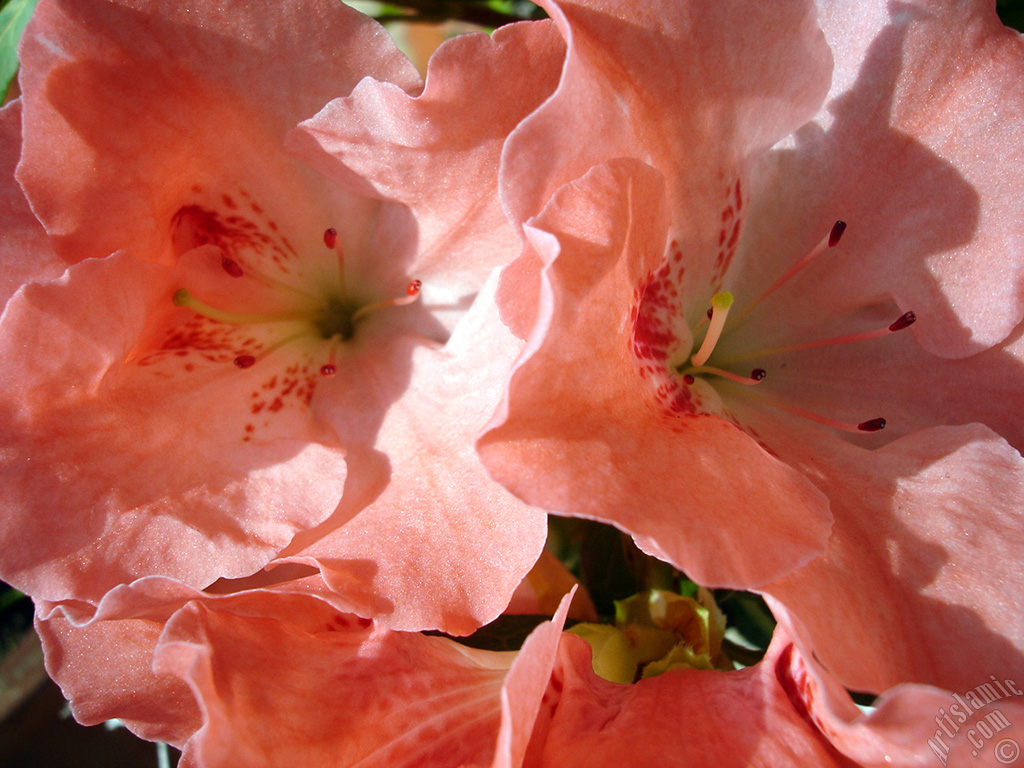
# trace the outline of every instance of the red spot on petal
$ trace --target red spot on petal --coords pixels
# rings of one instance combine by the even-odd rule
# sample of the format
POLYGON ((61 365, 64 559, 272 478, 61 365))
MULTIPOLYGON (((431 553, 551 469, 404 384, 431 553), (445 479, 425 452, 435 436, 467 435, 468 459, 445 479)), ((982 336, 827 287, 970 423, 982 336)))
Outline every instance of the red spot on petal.
POLYGON ((328 228, 324 233, 324 243, 328 248, 333 249, 336 247, 338 235, 337 230, 333 228, 328 228))
POLYGON ((234 359, 234 365, 241 369, 246 369, 253 366, 256 362, 256 358, 251 355, 240 355, 234 359))

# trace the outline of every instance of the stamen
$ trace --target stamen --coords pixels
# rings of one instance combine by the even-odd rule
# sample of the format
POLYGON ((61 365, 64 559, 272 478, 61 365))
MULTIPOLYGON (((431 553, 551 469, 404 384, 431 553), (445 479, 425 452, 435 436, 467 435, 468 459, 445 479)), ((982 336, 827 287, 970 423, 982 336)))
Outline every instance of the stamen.
POLYGON ((701 367, 708 359, 712 353, 720 337, 733 300, 732 294, 728 292, 719 292, 712 299, 712 315, 707 333, 699 350, 691 359, 692 366, 701 367))
POLYGON ((173 296, 172 301, 175 305, 187 308, 200 315, 219 322, 241 325, 302 320, 308 319, 308 312, 295 310, 295 311, 262 314, 258 313, 246 314, 223 311, 209 305, 192 296, 185 288, 176 291, 173 296))
POLYGON ((721 369, 714 367, 704 366, 689 369, 688 375, 692 379, 691 374, 709 374, 721 377, 733 382, 747 386, 753 386, 759 384, 766 376, 764 369, 754 369, 749 378, 721 369))
POLYGON ((237 278, 242 277, 244 273, 238 262, 226 256, 222 256, 221 265, 225 272, 232 277, 237 278))
POLYGON ((328 362, 320 367, 320 372, 323 377, 332 377, 337 373, 336 356, 337 351, 340 341, 340 337, 334 336, 330 346, 330 351, 328 357, 328 362))
POLYGON ((408 305, 416 301, 421 291, 422 283, 418 280, 413 280, 406 287, 406 296, 381 301, 366 305, 357 310, 352 316, 352 322, 355 323, 360 319, 374 312, 387 307, 408 305))
POLYGON ((908 311, 889 326, 888 329, 890 332, 894 332, 905 329, 914 323, 917 319, 915 313, 912 311, 908 311))
POLYGON ((257 355, 246 354, 238 356, 233 361, 234 365, 241 369, 246 369, 251 367, 259 361, 264 359, 274 351, 301 338, 308 337, 309 333, 301 332, 286 337, 279 340, 270 346, 264 349, 257 355))
POLYGON ((771 399, 760 395, 755 397, 752 392, 749 396, 766 405, 788 412, 805 419, 842 431, 852 433, 876 432, 882 430, 886 424, 886 419, 879 417, 855 424, 843 422, 825 417, 807 410, 771 399))
POLYGON ((692 385, 695 381, 695 377, 690 374, 686 374, 682 377, 684 382, 688 385, 692 385))
MULTIPOLYGON (((283 290, 308 299, 314 298, 311 294, 270 277, 247 264, 247 270, 253 278, 270 288, 278 290, 283 290)), ((238 261, 222 254, 221 261, 221 266, 227 274, 234 278, 243 277, 246 272, 238 261)))
POLYGON ((839 220, 835 222, 835 223, 828 237, 828 247, 833 247, 838 244, 847 227, 846 222, 839 220))
POLYGON ((345 262, 343 252, 338 242, 338 231, 334 228, 328 228, 324 233, 324 242, 326 246, 336 252, 338 261, 338 280, 339 292, 341 296, 347 296, 347 283, 345 271, 345 262))
POLYGON ((913 311, 909 311, 900 316, 896 321, 884 327, 861 333, 819 340, 753 352, 739 357, 731 358, 727 362, 731 364, 754 358, 758 358, 792 352, 875 339, 907 328, 915 322, 917 318, 913 311))
POLYGON ((271 277, 249 266, 248 268, 253 278, 267 287, 276 290, 286 291, 298 296, 308 299, 317 300, 314 295, 271 277))
POLYGON ((846 223, 842 221, 836 221, 828 234, 809 252, 744 308, 734 319, 734 325, 739 324, 755 308, 764 300, 792 278, 826 250, 835 247, 840 241, 847 227, 846 223))

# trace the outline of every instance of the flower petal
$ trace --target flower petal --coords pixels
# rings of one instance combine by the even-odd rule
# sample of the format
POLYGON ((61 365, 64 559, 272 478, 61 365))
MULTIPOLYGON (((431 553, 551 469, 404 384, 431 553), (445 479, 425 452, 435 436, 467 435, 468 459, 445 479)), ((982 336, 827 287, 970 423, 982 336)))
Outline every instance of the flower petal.
POLYGON ((430 60, 425 90, 414 97, 397 85, 365 78, 347 98, 337 99, 288 135, 288 145, 326 175, 362 194, 396 200, 413 209, 419 229, 418 257, 411 269, 424 282, 431 304, 465 307, 494 267, 506 264, 518 250, 517 240, 502 211, 497 194, 498 163, 503 143, 510 131, 554 89, 564 53, 564 44, 549 21, 503 26, 490 36, 481 33, 461 35, 443 44, 430 60))
POLYGON ((814 724, 833 746, 857 765, 873 768, 909 768, 938 763, 945 766, 995 766, 1011 764, 1019 753, 1019 742, 1024 734, 1024 704, 1017 697, 1024 694, 1014 681, 992 675, 980 679, 975 689, 952 692, 929 686, 904 684, 885 691, 866 712, 857 707, 846 690, 808 653, 788 644, 792 633, 786 626, 790 621, 782 608, 773 643, 780 641, 785 648, 774 662, 775 673, 793 704, 807 721, 814 724))
POLYGON ((831 499, 836 522, 827 551, 802 569, 764 589, 799 621, 802 635, 822 663, 848 688, 878 693, 902 682, 924 683, 952 690, 964 690, 985 681, 989 674, 1016 674, 1024 665, 1024 610, 1017 586, 1024 577, 1018 553, 1024 544, 1018 518, 1024 499, 1024 459, 1002 440, 981 425, 934 428, 902 438, 872 453, 846 445, 825 462, 819 450, 811 459, 822 471, 823 486, 831 499))
POLYGON ((586 172, 592 166, 620 156, 635 157, 661 170, 668 180, 670 199, 679 206, 673 212, 697 230, 713 225, 706 238, 717 236, 718 188, 723 170, 729 173, 813 116, 827 90, 832 59, 815 21, 812 3, 798 0, 767 5, 728 2, 671 0, 645 6, 622 0, 585 2, 551 0, 542 3, 558 24, 569 45, 569 54, 557 92, 513 133, 505 152, 502 178, 512 183, 504 193, 507 207, 518 222, 538 213, 555 189, 586 172), (537 158, 558 157, 558 163, 537 162, 537 158))
POLYGON ((4 233, 0 245, 0 312, 10 297, 22 284, 34 280, 43 280, 59 277, 65 266, 55 255, 49 243, 45 232, 30 209, 20 186, 12 181, 21 146, 21 121, 22 105, 20 100, 9 104, 0 111, 0 179, 4 180, 0 188, 0 229, 4 233))
POLYGON ((201 712, 184 681, 173 675, 153 671, 153 654, 166 620, 188 600, 200 597, 199 593, 177 582, 157 577, 148 577, 132 584, 118 587, 103 597, 97 606, 70 602, 56 603, 36 601, 36 629, 42 642, 48 674, 59 684, 76 720, 87 726, 117 718, 141 738, 168 743, 180 749, 202 724, 201 712))
POLYGON ((442 638, 390 631, 369 621, 338 613, 330 605, 298 594, 260 596, 271 609, 262 613, 231 609, 231 602, 193 601, 170 618, 156 654, 156 670, 185 678, 203 707, 204 724, 186 750, 186 756, 209 768, 232 765, 275 766, 292 763, 329 766, 435 766, 483 765, 494 759, 495 767, 518 765, 549 674, 568 600, 554 621, 537 628, 518 654, 474 650, 442 638))
POLYGON ((119 2, 41 3, 28 27, 22 44, 25 143, 19 178, 33 207, 67 261, 103 256, 129 245, 134 252, 156 259, 168 250, 166 223, 195 186, 234 197, 238 186, 272 196, 280 169, 292 169, 281 151, 285 132, 334 97, 347 92, 366 74, 415 89, 420 78, 380 25, 337 2, 317 0, 262 6, 235 0, 216 5, 170 5, 149 0, 123 0, 119 2))
MULTIPOLYGON (((379 432, 363 430, 371 440, 343 439, 348 450, 349 480, 339 512, 320 528, 300 535, 282 556, 321 568, 328 583, 351 604, 350 611, 376 618, 394 629, 440 629, 451 634, 467 634, 501 614, 517 586, 538 558, 546 536, 545 514, 516 499, 489 477, 473 447, 477 435, 493 413, 503 393, 505 377, 522 344, 500 323, 492 296, 496 280, 492 278, 446 345, 440 349, 404 341, 412 360, 409 384, 382 415, 379 432)), ((355 434, 361 427, 351 415, 371 412, 365 401, 386 392, 371 363, 363 371, 368 387, 357 378, 347 391, 333 390, 330 401, 323 400, 324 415, 355 434)))
POLYGON ((1024 43, 1019 34, 1002 26, 990 2, 926 2, 910 4, 832 0, 821 3, 821 23, 836 56, 836 72, 826 110, 811 124, 796 133, 795 143, 768 154, 762 161, 751 202, 746 248, 766 263, 777 263, 775 256, 792 247, 797 258, 839 218, 849 223, 840 257, 832 260, 826 275, 803 291, 809 313, 834 314, 838 309, 865 304, 887 294, 893 296, 902 311, 914 310, 919 318, 912 331, 929 352, 948 357, 966 357, 1003 340, 1024 317, 1021 251, 1024 246, 1019 190, 1024 156, 1018 138, 1024 118, 1024 100, 1017 86, 1024 75, 1024 43))

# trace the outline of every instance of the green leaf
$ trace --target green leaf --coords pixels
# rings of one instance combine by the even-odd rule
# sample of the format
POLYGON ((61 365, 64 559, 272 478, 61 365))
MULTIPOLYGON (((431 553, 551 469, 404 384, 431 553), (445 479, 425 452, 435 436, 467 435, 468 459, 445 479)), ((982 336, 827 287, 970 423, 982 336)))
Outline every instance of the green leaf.
POLYGON ((17 51, 19 42, 26 26, 39 0, 9 0, 0 11, 0 102, 6 99, 6 95, 17 71, 18 65, 17 51))

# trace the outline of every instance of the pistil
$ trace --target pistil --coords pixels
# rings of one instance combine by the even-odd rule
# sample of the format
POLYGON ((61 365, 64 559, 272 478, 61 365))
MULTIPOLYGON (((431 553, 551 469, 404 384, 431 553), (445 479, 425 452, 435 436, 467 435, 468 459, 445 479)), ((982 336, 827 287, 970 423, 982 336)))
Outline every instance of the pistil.
POLYGON ((181 306, 209 319, 229 324, 242 325, 279 322, 298 321, 308 319, 308 311, 296 310, 273 313, 237 313, 221 310, 211 306, 191 295, 185 288, 177 290, 173 296, 172 301, 176 306, 181 306))
POLYGON ((730 308, 733 303, 733 295, 728 292, 721 292, 714 295, 712 299, 712 314, 707 333, 699 350, 691 359, 691 364, 695 367, 699 368, 709 359, 722 333, 730 308))

